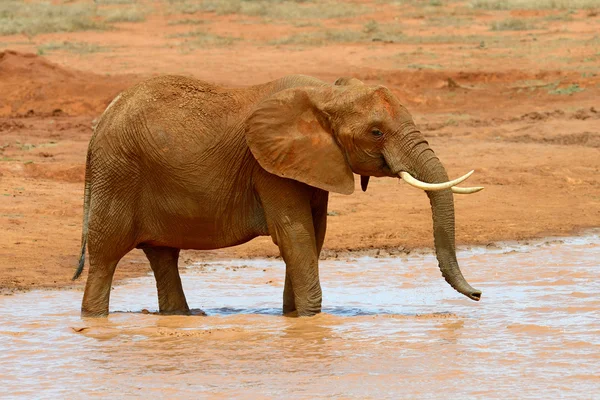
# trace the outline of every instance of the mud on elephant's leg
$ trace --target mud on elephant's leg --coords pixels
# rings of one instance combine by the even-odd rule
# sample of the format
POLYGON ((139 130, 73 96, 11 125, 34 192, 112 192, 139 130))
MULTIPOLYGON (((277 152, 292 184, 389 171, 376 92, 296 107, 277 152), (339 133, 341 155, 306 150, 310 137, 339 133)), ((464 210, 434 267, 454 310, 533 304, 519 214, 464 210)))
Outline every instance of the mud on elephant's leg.
MULTIPOLYGON (((290 233, 292 245, 288 242, 280 246, 280 250, 283 258, 286 264, 286 269, 290 272, 286 274, 289 278, 288 292, 284 292, 284 313, 291 304, 286 302, 286 294, 290 293, 290 287, 293 294, 293 302, 298 316, 311 316, 321 312, 322 295, 318 272, 318 261, 313 239, 312 245, 307 241, 303 241, 298 234, 290 233)), ((306 237, 305 231, 299 235, 306 237)))
POLYGON ((320 312, 322 296, 318 272, 318 261, 313 226, 311 218, 303 218, 297 221, 286 221, 277 225, 277 241, 282 257, 286 263, 287 291, 284 291, 284 313, 291 304, 290 296, 293 292, 293 300, 298 316, 310 316, 320 312), (288 297, 286 302, 286 294, 288 297))
MULTIPOLYGON (((318 190, 313 197, 311 203, 313 226, 314 230, 317 260, 319 257, 323 246, 326 229, 327 215, 328 197, 329 193, 326 191, 318 190)), ((286 274, 283 301, 283 313, 286 314, 296 311, 295 297, 289 272, 286 267, 286 274)))
MULTIPOLYGON (((315 193, 311 202, 312 215, 315 238, 315 242, 317 253, 317 259, 319 259, 323 245, 326 231, 327 213, 328 200, 329 192, 322 190, 317 190, 315 193)), ((296 311, 295 298, 290 275, 286 267, 286 275, 283 299, 283 310, 284 314, 290 313, 296 311)))
POLYGON ((325 238, 327 223, 327 213, 329 192, 322 190, 318 190, 313 197, 312 206, 313 225, 314 225, 316 247, 317 251, 317 256, 319 259, 325 238))
POLYGON ((109 307, 110 294, 114 273, 119 259, 109 260, 90 254, 90 265, 81 308, 81 313, 82 317, 104 317, 108 315, 109 307))
POLYGON ((283 295, 283 313, 288 314, 296 311, 295 299, 295 295, 292 287, 292 283, 291 279, 290 274, 287 270, 286 266, 285 283, 283 295))
POLYGON ((178 268, 179 249, 167 247, 149 247, 143 249, 149 261, 155 277, 158 295, 159 307, 160 314, 189 314, 189 308, 184 293, 178 268))
POLYGON ((311 204, 314 188, 299 182, 270 176, 267 180, 258 182, 259 195, 265 211, 269 233, 278 247, 286 265, 286 283, 284 291, 284 312, 291 312, 295 308, 299 316, 309 316, 321 312, 321 290, 318 272, 318 260, 311 204))

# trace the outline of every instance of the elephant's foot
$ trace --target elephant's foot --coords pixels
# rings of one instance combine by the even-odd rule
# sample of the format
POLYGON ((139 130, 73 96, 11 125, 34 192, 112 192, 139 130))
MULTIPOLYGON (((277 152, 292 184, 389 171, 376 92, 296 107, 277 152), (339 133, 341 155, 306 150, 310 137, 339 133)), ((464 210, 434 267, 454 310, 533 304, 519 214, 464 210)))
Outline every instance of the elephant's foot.
POLYGON ((321 312, 321 307, 320 303, 311 307, 303 307, 296 308, 295 304, 290 305, 284 302, 283 309, 283 315, 289 317, 297 317, 312 316, 317 314, 321 312))
POLYGON ((318 308, 314 308, 298 309, 297 312, 297 316, 300 317, 308 317, 313 316, 317 314, 321 313, 321 307, 319 306, 318 308))
POLYGON ((192 313, 189 308, 186 301, 185 296, 181 293, 170 293, 170 296, 159 296, 159 314, 164 315, 191 315, 192 313))
POLYGON ((296 313, 296 309, 295 304, 288 304, 284 302, 283 307, 283 314, 287 316, 293 316, 290 314, 295 313, 296 313))
POLYGON ((315 284, 308 290, 300 290, 302 289, 295 290, 295 303, 297 312, 299 317, 308 316, 312 316, 321 312, 322 298, 322 293, 320 285, 317 279, 315 284))
POLYGON ((183 316, 192 315, 192 312, 189 310, 170 310, 166 311, 162 310, 159 310, 158 314, 161 315, 181 315, 183 316))
POLYGON ((88 310, 82 307, 81 312, 81 317, 84 318, 104 318, 108 316, 108 309, 104 310, 88 310))

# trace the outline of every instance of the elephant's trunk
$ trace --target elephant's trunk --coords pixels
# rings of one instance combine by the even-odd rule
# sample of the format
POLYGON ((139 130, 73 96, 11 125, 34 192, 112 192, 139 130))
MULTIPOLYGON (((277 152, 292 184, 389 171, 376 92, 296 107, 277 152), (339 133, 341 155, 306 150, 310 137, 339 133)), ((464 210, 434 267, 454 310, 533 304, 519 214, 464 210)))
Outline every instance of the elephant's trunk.
MULTIPOLYGON (((457 262, 455 250, 455 221, 452 189, 446 189, 439 191, 428 191, 427 194, 430 200, 432 211, 435 248, 440 270, 444 278, 454 289, 475 301, 480 300, 481 291, 473 288, 467 282, 461 272, 457 262)), ((419 133, 412 143, 409 158, 401 164, 409 164, 420 180, 430 183, 448 182, 448 176, 444 167, 426 142, 419 133)))

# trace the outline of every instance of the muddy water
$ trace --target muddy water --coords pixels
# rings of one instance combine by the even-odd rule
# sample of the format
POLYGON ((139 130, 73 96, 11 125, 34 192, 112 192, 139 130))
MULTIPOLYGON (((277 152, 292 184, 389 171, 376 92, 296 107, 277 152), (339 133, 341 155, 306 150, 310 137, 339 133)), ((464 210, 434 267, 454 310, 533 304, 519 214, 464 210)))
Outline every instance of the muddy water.
POLYGON ((79 317, 80 291, 39 291, 0 298, 0 397, 66 398, 117 395, 124 397, 156 397, 331 398, 454 398, 458 397, 547 398, 557 397, 592 398, 600 396, 600 236, 594 234, 583 237, 498 247, 464 249, 458 254, 464 274, 485 294, 479 304, 453 292, 439 275, 433 255, 418 255, 401 258, 360 258, 321 262, 321 273, 324 296, 324 313, 316 317, 299 319, 280 316, 284 269, 280 260, 243 260, 203 264, 186 269, 183 279, 190 306, 202 308, 208 315, 186 317, 145 314, 142 309, 157 310, 154 282, 150 277, 134 280, 114 288, 109 319, 83 320, 79 317))

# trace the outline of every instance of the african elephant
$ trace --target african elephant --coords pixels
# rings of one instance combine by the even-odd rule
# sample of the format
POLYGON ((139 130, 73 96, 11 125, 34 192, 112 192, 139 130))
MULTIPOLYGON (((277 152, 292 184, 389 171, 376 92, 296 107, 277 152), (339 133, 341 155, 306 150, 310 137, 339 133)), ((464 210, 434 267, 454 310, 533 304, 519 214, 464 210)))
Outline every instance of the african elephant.
POLYGON ((318 270, 318 261, 325 235, 329 191, 350 195, 354 190, 354 174, 360 174, 364 191, 370 177, 399 177, 425 190, 431 202, 435 244, 439 267, 446 281, 459 292, 474 300, 479 300, 481 293, 466 282, 456 261, 453 193, 470 193, 482 189, 453 187, 470 175, 449 182, 445 169, 415 125, 409 113, 389 90, 382 86, 369 86, 354 78, 341 78, 333 85, 311 77, 297 75, 246 88, 228 89, 187 77, 163 76, 144 81, 119 94, 100 117, 89 145, 86 164, 83 231, 79 266, 73 280, 83 271, 86 245, 91 262, 81 309, 83 316, 107 316, 113 274, 120 259, 134 248, 142 248, 156 277, 160 313, 189 313, 178 270, 179 249, 216 249, 244 243, 258 236, 271 236, 286 264, 283 313, 297 311, 298 316, 309 316, 320 312, 322 295, 318 270))

